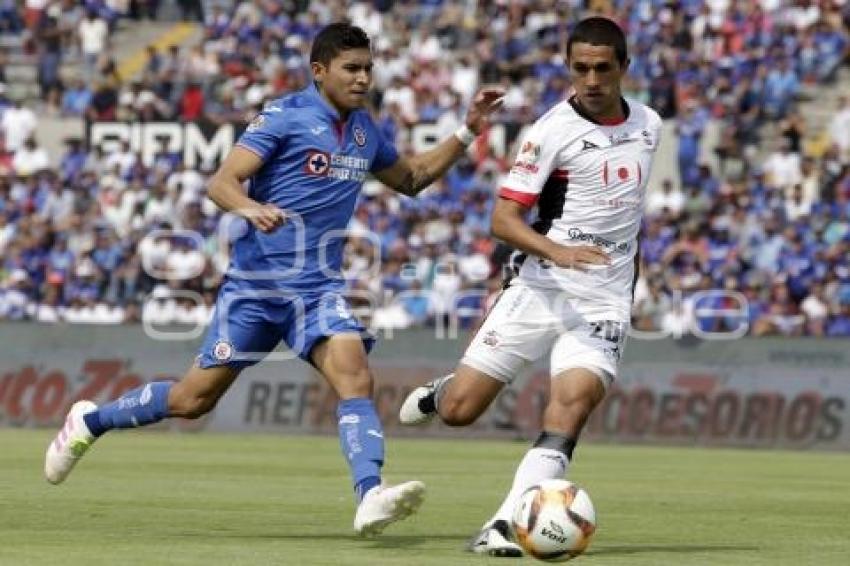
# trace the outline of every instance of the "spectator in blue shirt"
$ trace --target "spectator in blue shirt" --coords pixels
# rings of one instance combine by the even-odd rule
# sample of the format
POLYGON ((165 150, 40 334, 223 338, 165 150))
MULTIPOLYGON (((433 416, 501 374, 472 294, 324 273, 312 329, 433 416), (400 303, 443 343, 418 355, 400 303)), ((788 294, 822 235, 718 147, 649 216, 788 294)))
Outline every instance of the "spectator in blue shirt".
POLYGON ((61 106, 61 112, 63 116, 83 116, 92 99, 92 93, 82 80, 76 79, 71 82, 62 95, 61 106))
POLYGON ((826 335, 832 337, 850 337, 850 302, 843 302, 837 311, 829 320, 826 331, 826 335))

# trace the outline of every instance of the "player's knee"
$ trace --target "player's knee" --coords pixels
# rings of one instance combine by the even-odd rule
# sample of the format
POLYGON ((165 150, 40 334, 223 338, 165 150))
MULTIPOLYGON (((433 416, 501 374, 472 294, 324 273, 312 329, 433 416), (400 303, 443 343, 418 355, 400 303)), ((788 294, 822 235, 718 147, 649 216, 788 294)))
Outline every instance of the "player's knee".
POLYGON ((370 397, 372 393, 373 385, 373 380, 368 368, 364 368, 352 371, 338 377, 335 381, 339 390, 337 393, 343 398, 370 397))
POLYGON ((184 410, 184 418, 191 419, 197 419, 209 413, 216 406, 216 400, 207 398, 196 398, 189 401, 184 410))
POLYGON ((442 421, 447 425, 456 427, 467 426, 475 422, 475 421, 481 413, 475 405, 462 398, 457 398, 447 397, 440 400, 439 414, 442 421))

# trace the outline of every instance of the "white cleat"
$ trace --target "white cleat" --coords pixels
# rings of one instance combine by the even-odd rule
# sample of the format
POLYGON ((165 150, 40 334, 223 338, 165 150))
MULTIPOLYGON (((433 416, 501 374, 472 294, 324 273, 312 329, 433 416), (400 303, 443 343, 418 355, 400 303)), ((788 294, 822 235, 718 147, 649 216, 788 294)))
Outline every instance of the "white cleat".
POLYGON ((511 540, 512 535, 507 521, 501 520, 496 520, 483 528, 481 531, 470 540, 467 546, 468 551, 479 554, 485 554, 494 557, 519 558, 524 554, 522 548, 517 544, 511 540))
POLYGON ((445 382, 453 377, 453 373, 437 379, 415 389, 407 396, 402 405, 399 412, 399 421, 404 425, 412 426, 421 425, 430 422, 437 413, 435 399, 438 390, 445 382))
POLYGON ((63 482, 75 465, 96 440, 87 427, 83 418, 84 415, 97 409, 97 405, 89 401, 82 400, 75 403, 69 411, 63 427, 49 445, 46 453, 44 470, 47 481, 54 485, 63 482))
POLYGON ((364 537, 370 537, 380 534, 389 524, 405 518, 416 512, 424 500, 425 486, 422 481, 410 481, 394 486, 379 486, 368 491, 360 503, 357 509, 354 522, 354 529, 357 534, 364 537))

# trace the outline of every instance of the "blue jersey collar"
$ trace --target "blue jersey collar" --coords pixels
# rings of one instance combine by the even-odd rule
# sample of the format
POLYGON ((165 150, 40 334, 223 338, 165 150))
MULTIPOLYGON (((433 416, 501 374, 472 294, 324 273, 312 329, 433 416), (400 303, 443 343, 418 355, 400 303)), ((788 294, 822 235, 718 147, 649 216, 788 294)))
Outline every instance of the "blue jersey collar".
POLYGON ((315 82, 312 82, 305 90, 306 94, 314 99, 320 107, 324 109, 327 114, 335 121, 342 121, 339 113, 321 94, 316 86, 315 82))

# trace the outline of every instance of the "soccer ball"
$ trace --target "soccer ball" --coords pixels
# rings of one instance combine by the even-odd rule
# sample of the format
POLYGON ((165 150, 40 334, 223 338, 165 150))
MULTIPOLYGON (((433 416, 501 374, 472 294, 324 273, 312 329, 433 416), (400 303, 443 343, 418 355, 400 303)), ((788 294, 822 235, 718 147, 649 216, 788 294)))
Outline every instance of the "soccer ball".
POLYGON ((586 491, 569 481, 550 478, 528 489, 520 498, 515 509, 512 521, 518 542, 527 553, 541 560, 555 562, 566 561, 579 555, 586 549, 596 528, 596 519, 594 507, 586 491))

